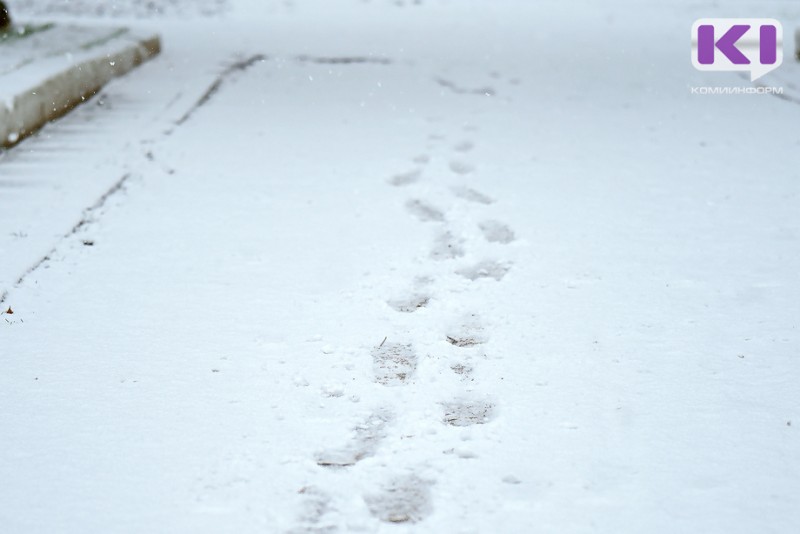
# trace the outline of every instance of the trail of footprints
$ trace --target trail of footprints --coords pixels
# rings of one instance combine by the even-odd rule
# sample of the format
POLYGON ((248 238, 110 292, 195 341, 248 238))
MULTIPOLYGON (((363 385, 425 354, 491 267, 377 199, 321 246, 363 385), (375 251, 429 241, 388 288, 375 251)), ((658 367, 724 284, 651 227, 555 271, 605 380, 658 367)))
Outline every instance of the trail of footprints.
MULTIPOLYGON (((388 523, 416 523, 424 520, 433 510, 431 491, 432 481, 411 473, 390 478, 374 491, 363 496, 364 505, 375 518, 388 523)), ((352 430, 350 439, 345 445, 320 451, 315 459, 319 466, 329 469, 346 469, 375 454, 389 434, 389 428, 396 416, 392 409, 385 407, 376 410, 352 430)), ((405 209, 411 217, 425 224, 434 224, 440 227, 427 257, 434 262, 458 262, 467 254, 467 240, 448 224, 447 213, 429 199, 412 197, 406 200, 405 209)), ((411 343, 388 338, 371 350, 373 379, 384 387, 406 387, 413 384, 420 358, 411 343)), ((440 402, 435 408, 442 424, 458 427, 489 423, 496 415, 496 405, 490 398, 477 397, 466 390, 463 396, 440 402)), ((465 357, 448 367, 463 383, 469 383, 470 391, 475 385, 473 375, 475 368, 469 350, 487 343, 488 338, 476 316, 468 315, 455 330, 441 333, 443 340, 453 346, 464 350, 465 357)), ((485 258, 473 264, 452 267, 452 274, 474 282, 487 278, 500 282, 512 268, 511 262, 485 258)), ((322 518, 332 509, 331 498, 315 486, 301 489, 306 498, 303 514, 304 531, 328 531, 320 527, 322 518)), ((387 305, 398 313, 414 313, 431 302, 430 287, 436 281, 429 278, 417 278, 414 282, 415 289, 406 297, 386 299, 387 305)), ((486 242, 497 245, 507 245, 515 240, 515 232, 506 224, 496 219, 485 219, 473 224, 486 242)), ((412 158, 415 168, 393 175, 387 180, 390 185, 402 190, 424 180, 426 167, 431 161, 430 155, 422 154, 412 158)), ((461 157, 475 148, 473 142, 465 139, 451 148, 460 157, 449 161, 448 168, 458 178, 475 172, 476 167, 461 157)), ((448 190, 454 199, 480 206, 489 206, 495 202, 493 198, 465 185, 457 185, 448 190)))

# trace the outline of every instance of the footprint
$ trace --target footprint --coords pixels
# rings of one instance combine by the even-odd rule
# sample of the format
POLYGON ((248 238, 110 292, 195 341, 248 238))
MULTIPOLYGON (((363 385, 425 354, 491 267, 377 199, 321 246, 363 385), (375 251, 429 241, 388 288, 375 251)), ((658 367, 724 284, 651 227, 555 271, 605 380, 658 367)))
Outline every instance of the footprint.
POLYGON ((421 154, 415 157, 414 157, 412 161, 417 164, 422 165, 428 164, 429 163, 431 159, 429 155, 427 154, 421 154))
POLYGON ((490 242, 496 243, 507 244, 513 242, 515 238, 513 230, 502 222, 494 220, 487 220, 480 223, 479 227, 485 239, 490 242))
POLYGON ((486 343, 488 340, 483 328, 479 320, 475 315, 471 315, 464 318, 459 322, 457 326, 450 328, 447 332, 445 337, 448 342, 454 346, 463 348, 470 347, 486 343))
POLYGON ((502 280, 509 271, 511 266, 492 260, 484 260, 471 267, 458 270, 457 273, 458 274, 473 281, 484 278, 492 278, 498 281, 502 280))
POLYGON ((421 221, 426 222, 444 222, 444 213, 437 208, 420 200, 415 199, 413 200, 409 200, 406 204, 406 209, 415 217, 421 221))
POLYGON ((428 305, 431 299, 429 288, 433 282, 433 279, 427 276, 416 276, 413 281, 414 289, 410 292, 408 296, 387 301, 387 304, 398 312, 408 313, 412 313, 428 305))
POLYGON ((417 357, 411 344, 393 343, 389 342, 372 350, 373 366, 373 371, 376 382, 388 386, 393 386, 402 385, 409 381, 415 372, 417 365, 417 357))
POLYGON ((430 491, 431 482, 422 479, 415 475, 408 475, 393 479, 383 486, 379 492, 365 496, 364 500, 372 515, 384 522, 397 523, 416 523, 426 518, 432 511, 430 491))
POLYGON ((443 451, 444 454, 455 455, 460 458, 465 459, 473 459, 479 457, 473 452, 465 449, 459 448, 460 449, 451 448, 443 451))
POLYGON ((391 185, 399 187, 409 185, 418 181, 422 173, 420 169, 416 169, 411 171, 395 175, 390 178, 389 182, 391 185))
POLYGON ((443 409, 442 421, 448 425, 461 427, 487 423, 493 419, 495 414, 495 408, 494 404, 486 400, 469 400, 462 399, 440 404, 443 409))
POLYGON ((494 200, 487 196, 473 189, 461 186, 463 187, 455 187, 451 189, 454 195, 465 200, 486 205, 493 204, 494 200))
POLYGON ((331 398, 339 398, 344 396, 345 392, 345 386, 340 383, 333 383, 331 384, 324 384, 321 388, 321 393, 324 397, 331 398))
POLYGON ((455 173, 461 175, 465 175, 474 172, 475 168, 474 166, 468 163, 458 160, 452 160, 449 164, 450 170, 455 173))
POLYGON ((451 232, 447 231, 440 234, 436 239, 433 247, 430 253, 430 257, 435 260, 440 261, 463 257, 465 253, 463 245, 464 240, 460 238, 456 238, 451 232))
POLYGON ((469 141, 462 141, 454 146, 453 148, 455 151, 462 152, 467 152, 471 151, 474 147, 473 143, 469 141))
POLYGON ((331 504, 332 500, 330 496, 315 486, 305 486, 297 492, 304 497, 301 509, 297 519, 302 526, 290 530, 289 534, 308 532, 324 532, 328 531, 328 527, 323 527, 319 524, 323 519, 332 509, 331 504))
POLYGON ((371 415, 361 424, 354 429, 354 436, 350 443, 344 447, 329 449, 319 452, 316 457, 316 463, 321 466, 328 467, 345 467, 354 465, 359 461, 375 454, 378 445, 386 436, 386 426, 394 419, 392 414, 389 410, 381 409, 371 415))
POLYGON ((450 369, 457 375, 461 376, 462 380, 466 380, 470 378, 474 370, 472 366, 466 363, 459 362, 450 365, 450 369))
POLYGON ((415 295, 408 298, 398 299, 388 301, 387 304, 398 312, 408 313, 412 313, 423 307, 427 306, 430 300, 430 297, 426 295, 415 295))

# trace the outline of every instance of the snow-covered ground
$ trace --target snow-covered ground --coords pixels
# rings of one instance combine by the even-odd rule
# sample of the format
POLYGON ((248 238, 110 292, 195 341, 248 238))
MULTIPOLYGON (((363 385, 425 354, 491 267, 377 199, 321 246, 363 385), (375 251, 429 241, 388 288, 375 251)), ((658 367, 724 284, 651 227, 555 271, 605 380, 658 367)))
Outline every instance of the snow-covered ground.
MULTIPOLYGON (((231 2, 167 2, 166 17, 153 17, 145 2, 114 2, 113 19, 80 19, 159 30, 165 46, 161 57, 109 85, 97 98, 0 157, 0 299, 13 313, 0 316, 0 530, 5 533, 88 532, 558 532, 795 532, 800 524, 800 106, 800 66, 790 61, 760 82, 786 87, 786 96, 692 96, 689 86, 749 85, 740 75, 696 72, 691 66, 689 32, 694 19, 711 16, 769 16, 800 27, 800 9, 789 2, 629 2, 469 0, 231 2)), ((17 18, 35 18, 67 2, 20 0, 17 18)), ((58 9, 58 17, 78 15, 75 9, 58 9)))

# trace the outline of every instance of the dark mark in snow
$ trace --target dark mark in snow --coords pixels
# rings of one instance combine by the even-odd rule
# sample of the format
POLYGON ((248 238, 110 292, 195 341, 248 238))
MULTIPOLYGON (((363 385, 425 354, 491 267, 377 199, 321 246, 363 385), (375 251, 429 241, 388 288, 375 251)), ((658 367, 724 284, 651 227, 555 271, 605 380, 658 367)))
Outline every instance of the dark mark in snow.
POLYGON ((457 347, 469 347, 477 345, 484 343, 484 341, 482 340, 470 337, 454 337, 447 335, 446 339, 449 343, 457 347))
POLYGON ((408 298, 391 300, 386 303, 395 310, 399 312, 408 313, 412 313, 421 308, 424 308, 430 302, 430 297, 423 295, 415 295, 408 298))
POLYGON ((491 87, 473 88, 464 88, 451 81, 441 78, 435 78, 435 81, 441 86, 448 89, 457 94, 471 94, 485 96, 495 96, 496 94, 495 90, 491 87))
POLYGON ((300 55, 295 58, 298 62, 324 64, 346 65, 357 64, 373 64, 388 65, 393 63, 390 59, 381 57, 355 56, 329 57, 312 56, 304 55, 300 55))
POLYGON ((105 193, 91 206, 85 210, 82 218, 76 224, 71 231, 65 234, 64 238, 68 238, 72 235, 76 234, 78 230, 96 220, 94 213, 101 209, 111 197, 123 189, 126 181, 130 178, 130 174, 126 174, 121 178, 105 193))

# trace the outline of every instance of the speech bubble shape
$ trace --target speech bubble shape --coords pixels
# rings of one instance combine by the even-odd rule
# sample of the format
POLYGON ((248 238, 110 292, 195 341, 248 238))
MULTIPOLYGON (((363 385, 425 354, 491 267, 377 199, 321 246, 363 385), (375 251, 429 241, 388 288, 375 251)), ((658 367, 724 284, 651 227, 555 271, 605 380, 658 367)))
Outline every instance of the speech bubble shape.
POLYGON ((751 81, 758 79, 781 66, 783 59, 783 28, 779 21, 769 18, 705 18, 695 21, 692 27, 692 64, 697 70, 723 72, 749 72, 751 81))

